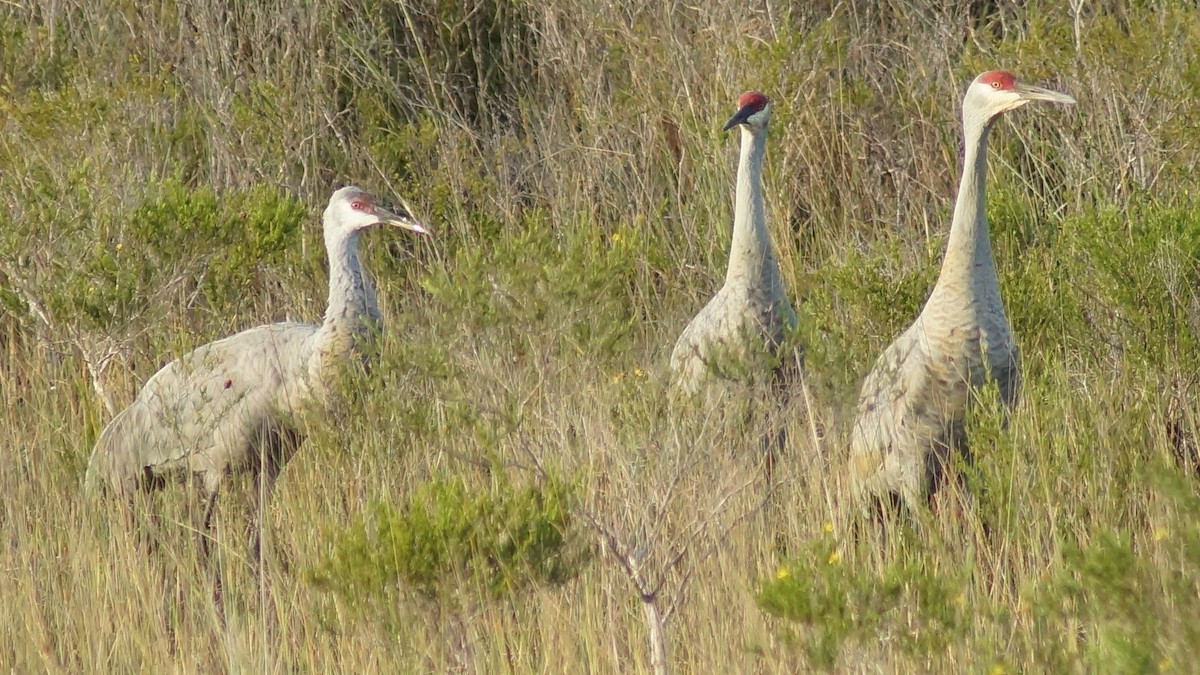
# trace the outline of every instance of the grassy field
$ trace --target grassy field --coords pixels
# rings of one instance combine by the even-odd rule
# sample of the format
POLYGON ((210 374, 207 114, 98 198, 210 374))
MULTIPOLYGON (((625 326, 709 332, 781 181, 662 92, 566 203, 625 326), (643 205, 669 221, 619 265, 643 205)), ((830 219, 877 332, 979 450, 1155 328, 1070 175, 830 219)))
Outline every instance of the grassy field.
POLYGON ((585 0, 124 2, 113 0, 0 2, 0 625, 0 669, 16 672, 651 672, 656 665, 679 672, 1188 672, 1200 653, 1200 493, 1196 482, 1200 307, 1200 10, 1186 2, 719 2, 706 6, 585 0), (318 216, 334 187, 350 182, 408 200, 437 236, 420 240, 378 231, 364 241, 388 323, 374 370, 347 383, 343 405, 308 424, 309 441, 283 475, 267 515, 268 568, 257 578, 245 558, 245 484, 228 493, 218 516, 225 622, 196 563, 196 491, 176 489, 138 501, 135 520, 159 546, 148 556, 114 504, 86 499, 79 486, 97 433, 161 365, 194 346, 267 321, 320 319, 327 278, 318 216), (1076 96, 1076 107, 1034 106, 1007 116, 992 133, 988 210, 1001 284, 1024 363, 1021 401, 1006 429, 988 390, 971 418, 973 502, 962 512, 938 511, 887 538, 846 536, 840 467, 859 381, 877 354, 917 315, 939 269, 960 162, 959 99, 975 74, 996 67, 1076 96), (774 99, 765 184, 769 221, 806 344, 810 404, 759 415, 670 404, 665 363, 676 336, 722 281, 729 239, 737 136, 719 131, 743 90, 761 89, 774 99), (782 423, 789 437, 769 495, 759 462, 762 434, 782 423))

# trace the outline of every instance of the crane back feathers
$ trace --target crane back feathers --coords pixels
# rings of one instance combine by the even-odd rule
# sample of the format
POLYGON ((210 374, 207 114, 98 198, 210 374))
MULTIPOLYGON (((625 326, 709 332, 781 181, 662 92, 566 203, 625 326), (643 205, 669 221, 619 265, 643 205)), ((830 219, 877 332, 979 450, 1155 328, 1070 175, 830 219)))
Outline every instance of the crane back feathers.
POLYGON ((670 366, 674 374, 676 387, 685 394, 696 394, 708 378, 741 380, 752 379, 762 370, 762 362, 775 360, 788 332, 796 326, 796 315, 785 294, 735 286, 724 286, 688 325, 678 340, 671 355, 670 366))
POLYGON ((963 423, 974 391, 991 379, 997 381, 1002 401, 1009 406, 1014 405, 1019 382, 1018 353, 1005 321, 1002 326, 968 320, 949 322, 930 321, 924 314, 880 355, 864 382, 851 437, 849 474, 852 490, 859 500, 895 494, 912 508, 937 491, 946 466, 957 452, 969 458, 963 423))
POLYGON ((86 482, 90 489, 102 485, 119 492, 133 491, 149 477, 184 471, 200 474, 209 493, 215 491, 225 475, 259 459, 264 450, 285 452, 299 441, 295 415, 314 400, 324 398, 329 380, 323 376, 330 357, 316 348, 319 326, 295 323, 279 323, 251 329, 201 347, 162 368, 146 384, 135 401, 112 420, 97 442, 89 466, 86 482))

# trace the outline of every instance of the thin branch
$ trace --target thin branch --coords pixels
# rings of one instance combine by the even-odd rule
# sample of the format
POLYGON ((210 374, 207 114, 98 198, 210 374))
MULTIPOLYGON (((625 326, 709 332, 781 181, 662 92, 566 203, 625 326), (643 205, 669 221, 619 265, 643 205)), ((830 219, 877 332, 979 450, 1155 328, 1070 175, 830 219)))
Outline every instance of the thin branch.
POLYGON ((639 565, 635 564, 618 538, 613 532, 602 524, 586 509, 576 508, 574 512, 585 520, 590 528, 594 530, 604 541, 613 556, 625 571, 628 578, 644 602, 654 602, 655 594, 646 590, 647 585, 640 572, 639 565))

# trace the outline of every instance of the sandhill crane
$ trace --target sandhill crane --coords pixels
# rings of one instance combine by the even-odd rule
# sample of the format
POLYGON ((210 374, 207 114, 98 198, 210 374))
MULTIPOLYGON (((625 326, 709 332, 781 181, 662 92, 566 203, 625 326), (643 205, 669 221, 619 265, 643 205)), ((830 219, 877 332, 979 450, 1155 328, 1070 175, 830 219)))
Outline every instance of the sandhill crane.
POLYGON ((740 379, 751 373, 744 369, 757 355, 775 357, 786 332, 796 324, 796 315, 784 290, 775 252, 767 229, 762 188, 762 170, 771 108, 768 98, 760 92, 746 92, 738 100, 738 110, 722 128, 726 131, 736 126, 741 127, 741 151, 737 177, 734 222, 729 261, 724 286, 692 320, 677 341, 670 359, 675 388, 686 394, 696 394, 712 376, 740 379))
MULTIPOLYGON (((201 556, 208 557, 208 537, 218 492, 228 473, 249 469, 256 477, 264 494, 302 438, 296 415, 307 407, 325 405, 343 367, 361 356, 363 343, 378 331, 381 318, 371 278, 361 264, 358 249, 362 231, 387 224, 422 234, 428 231, 403 208, 389 209, 358 187, 343 187, 333 194, 322 218, 330 270, 328 306, 322 324, 276 323, 253 328, 200 347, 165 366, 149 379, 133 403, 114 417, 97 441, 88 466, 85 484, 90 492, 102 487, 129 496, 138 489, 156 487, 168 474, 199 475, 207 498, 201 537, 201 556)), ((256 517, 251 550, 257 561, 261 524, 256 517)))
POLYGON ((913 509, 937 491, 947 463, 956 452, 966 453, 963 423, 974 389, 981 386, 990 378, 996 381, 1002 401, 1010 408, 1016 401, 1019 383, 1018 354, 1001 297, 985 214, 987 145, 990 128, 1001 114, 1039 100, 1070 104, 1076 102, 1068 95, 1018 83, 1013 74, 997 70, 981 74, 969 85, 961 108, 965 146, 964 166, 942 268, 934 288, 916 321, 880 355, 863 384, 850 444, 849 476, 852 491, 861 505, 872 498, 896 497, 913 509))

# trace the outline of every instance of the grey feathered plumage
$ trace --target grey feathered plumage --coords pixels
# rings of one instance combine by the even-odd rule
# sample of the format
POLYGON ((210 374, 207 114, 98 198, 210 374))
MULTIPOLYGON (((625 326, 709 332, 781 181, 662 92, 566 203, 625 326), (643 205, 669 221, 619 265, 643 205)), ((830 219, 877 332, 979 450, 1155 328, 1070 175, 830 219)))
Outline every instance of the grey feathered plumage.
POLYGON ((132 404, 115 416, 98 438, 89 463, 85 484, 90 491, 104 488, 121 494, 156 485, 171 476, 198 475, 210 500, 204 526, 207 531, 216 494, 227 475, 247 469, 273 477, 303 438, 299 417, 309 407, 325 405, 345 366, 361 358, 366 342, 381 329, 381 318, 371 279, 361 264, 357 248, 363 230, 386 223, 421 233, 427 231, 405 209, 389 210, 360 188, 346 187, 335 192, 323 216, 324 236, 330 264, 329 301, 323 324, 279 323, 254 328, 200 347, 170 363, 149 379, 132 404))
POLYGON ((1013 76, 1000 70, 981 74, 969 87, 963 103, 964 165, 941 274, 918 319, 881 354, 863 383, 850 443, 849 477, 852 490, 859 501, 895 495, 910 507, 919 506, 940 487, 946 466, 958 452, 968 457, 964 421, 977 389, 991 380, 998 386, 1001 401, 1010 409, 1016 402, 1020 386, 1019 355, 1003 302, 990 242, 986 212, 987 142, 992 123, 1003 113, 1036 99, 1072 103, 1070 96, 1017 83, 1013 76))
POLYGON ((725 127, 739 126, 741 130, 741 147, 736 186, 734 225, 725 284, 692 320, 678 339, 670 357, 674 387, 686 394, 695 394, 714 378, 753 379, 764 361, 774 361, 788 331, 794 328, 797 318, 784 288, 775 251, 767 228, 762 190, 762 172, 770 110, 766 97, 756 92, 747 92, 739 102, 740 109, 725 127))

